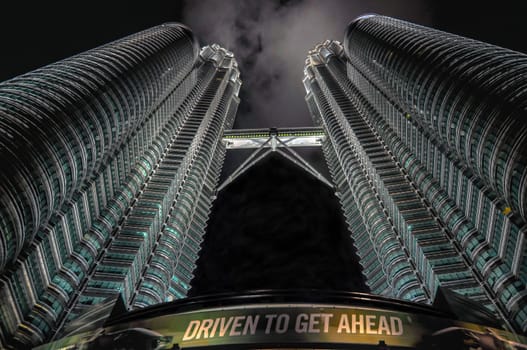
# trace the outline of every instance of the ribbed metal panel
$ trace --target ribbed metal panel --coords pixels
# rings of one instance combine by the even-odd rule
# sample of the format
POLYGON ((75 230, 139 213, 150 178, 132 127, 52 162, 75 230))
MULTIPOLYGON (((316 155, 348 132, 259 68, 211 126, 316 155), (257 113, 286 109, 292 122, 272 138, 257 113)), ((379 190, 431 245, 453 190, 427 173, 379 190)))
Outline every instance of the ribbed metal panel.
POLYGON ((349 27, 344 41, 345 49, 352 65, 364 66, 372 78, 382 79, 397 96, 403 107, 421 127, 435 135, 444 143, 476 174, 495 191, 503 202, 502 209, 510 207, 515 214, 527 219, 527 126, 525 122, 527 107, 527 55, 462 37, 383 16, 361 17, 349 27))
POLYGON ((445 230, 462 253, 466 262, 472 266, 477 278, 509 322, 518 329, 527 330, 527 305, 525 287, 527 283, 527 246, 524 238, 527 231, 526 219, 527 181, 527 125, 525 121, 527 106, 527 55, 466 38, 386 17, 373 15, 359 18, 348 27, 344 43, 347 59, 347 77, 365 101, 373 107, 372 122, 378 126, 379 133, 404 167, 417 188, 424 196, 445 230))
POLYGON ((198 47, 190 31, 186 28, 176 24, 165 24, 86 52, 15 78, 0 84, 0 160, 4 165, 0 170, 3 181, 0 185, 0 270, 12 262, 56 211, 60 209, 91 177, 96 176, 101 167, 129 136, 136 131, 170 88, 190 71, 197 57, 198 47))

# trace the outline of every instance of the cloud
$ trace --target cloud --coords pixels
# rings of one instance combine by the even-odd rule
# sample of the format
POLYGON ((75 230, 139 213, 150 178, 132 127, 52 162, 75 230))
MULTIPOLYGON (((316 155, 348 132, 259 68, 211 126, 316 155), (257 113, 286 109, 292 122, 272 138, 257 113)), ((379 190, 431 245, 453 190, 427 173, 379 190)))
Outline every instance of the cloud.
POLYGON ((234 52, 239 64, 243 83, 241 95, 242 101, 235 124, 236 128, 263 127, 310 126, 311 120, 304 99, 304 91, 302 83, 304 63, 308 51, 317 44, 327 39, 342 40, 347 24, 353 19, 366 12, 375 12, 415 21, 422 24, 428 24, 427 8, 422 0, 407 0, 394 2, 393 0, 361 1, 333 0, 326 1, 304 0, 202 0, 185 2, 183 21, 191 27, 200 39, 202 45, 216 43, 234 52))

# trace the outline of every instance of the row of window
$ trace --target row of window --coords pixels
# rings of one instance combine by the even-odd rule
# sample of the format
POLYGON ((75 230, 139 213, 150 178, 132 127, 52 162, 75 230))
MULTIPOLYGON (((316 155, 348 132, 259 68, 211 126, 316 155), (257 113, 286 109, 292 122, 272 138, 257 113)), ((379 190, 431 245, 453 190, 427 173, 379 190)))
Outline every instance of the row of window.
MULTIPOLYGON (((151 60, 150 64, 132 74, 123 74, 133 65, 131 55, 157 54, 151 50, 147 50, 141 40, 123 42, 119 50, 103 47, 27 74, 4 83, 0 92, 0 108, 6 111, 5 128, 16 131, 16 137, 8 142, 2 142, 5 146, 16 150, 17 161, 9 162, 12 166, 9 172, 4 174, 7 194, 12 190, 14 195, 5 201, 7 208, 22 208, 22 213, 12 209, 3 214, 5 235, 12 234, 17 238, 8 240, 6 254, 1 255, 5 260, 0 262, 0 266, 14 259, 22 244, 32 239, 37 229, 81 186, 99 161, 111 153, 137 124, 138 116, 147 114, 147 109, 154 101, 143 100, 160 93, 149 94, 144 87, 157 78, 161 60, 151 60), (20 190, 29 175, 27 185, 35 190, 28 191, 20 190), (146 101, 142 106, 132 106, 130 101, 146 101), (125 69, 116 66, 122 64, 130 66, 125 69), (28 122, 32 127, 20 127, 28 122), (16 121, 9 116, 19 115, 16 121), (9 220, 14 221, 15 225, 9 224, 9 220)), ((179 74, 192 68, 192 44, 187 51, 174 33, 178 28, 160 30, 158 36, 171 38, 172 52, 178 52, 182 59, 174 59, 178 66, 179 74)), ((164 50, 161 55, 167 55, 170 50, 164 50)), ((157 89, 164 89, 164 85, 157 85, 157 89)), ((6 149, 6 156, 11 152, 6 149)))
MULTIPOLYGON (((421 200, 417 197, 416 192, 402 176, 400 171, 396 172, 389 171, 389 167, 395 167, 395 161, 388 157, 378 158, 376 148, 384 151, 384 147, 380 142, 375 148, 372 139, 373 135, 371 130, 369 136, 365 131, 361 131, 358 141, 360 145, 366 145, 363 152, 367 155, 365 163, 369 164, 370 172, 374 179, 373 184, 376 188, 399 232, 402 232, 405 239, 405 245, 409 248, 410 253, 429 288, 434 292, 439 277, 434 277, 438 272, 433 269, 436 263, 456 252, 451 249, 444 234, 427 211, 421 211, 417 222, 410 217, 415 216, 415 210, 422 207, 421 200), (381 168, 382 172, 378 173, 376 168, 381 168)), ((373 120, 379 118, 359 93, 355 92, 350 98, 357 103, 363 102, 357 106, 373 120)), ((345 79, 345 75, 337 71, 335 78, 341 85, 351 89, 343 91, 353 91, 354 87, 345 79)), ((361 129, 355 121, 354 130, 363 130, 365 123, 361 129)), ((378 125, 379 129, 387 131, 386 125, 378 125)))
MULTIPOLYGON (((439 151, 436 144, 432 144, 422 131, 417 129, 415 125, 402 118, 400 113, 393 107, 384 94, 379 93, 379 90, 357 72, 353 75, 357 84, 365 91, 367 96, 374 104, 392 127, 428 168, 431 173, 436 176, 442 186, 466 213, 480 231, 487 234, 487 241, 497 250, 504 253, 499 255, 511 268, 515 262, 517 266, 525 248, 514 239, 511 243, 517 248, 509 254, 505 254, 504 250, 499 247, 505 242, 511 242, 505 239, 511 233, 515 236, 519 228, 507 219, 505 220, 498 206, 499 204, 488 190, 480 186, 476 177, 471 177, 465 174, 464 168, 460 168, 458 164, 439 151), (412 133, 406 133, 409 129, 412 133), (484 197, 481 192, 485 193, 484 197)), ((356 71, 352 66, 348 64, 348 69, 356 71)), ((518 278, 525 279, 521 274, 518 278)))
MULTIPOLYGON (((320 111, 324 125, 335 150, 335 154, 341 154, 339 164, 346 176, 348 182, 354 183, 356 187, 351 187, 351 191, 355 197, 359 210, 369 232, 367 239, 372 240, 372 246, 381 263, 385 270, 386 279, 397 297, 406 298, 410 295, 420 296, 414 300, 426 300, 425 292, 421 289, 421 285, 416 277, 416 272, 408 262, 408 257, 403 255, 402 259, 396 258, 400 253, 404 252, 395 232, 391 228, 386 216, 368 181, 372 169, 366 166, 367 157, 364 152, 352 152, 360 143, 358 139, 362 132, 357 129, 358 137, 350 127, 357 121, 352 119, 354 108, 339 89, 325 68, 318 66, 315 72, 315 76, 319 77, 318 83, 322 85, 322 91, 313 83, 310 89, 321 106, 320 111), (327 102, 326 98, 334 101, 331 105, 327 102), (347 173, 355 169, 354 173, 347 173), (355 163, 359 167, 351 165, 355 163)), ((360 256, 365 255, 370 252, 357 251, 360 256)), ((368 272, 374 269, 364 269, 368 272)), ((354 240, 359 244, 358 240, 354 240)))
MULTIPOLYGON (((224 150, 221 140, 223 129, 231 127, 236 108, 229 108, 228 105, 237 107, 237 103, 233 98, 233 87, 231 82, 224 90, 216 86, 222 81, 221 76, 228 76, 222 71, 211 90, 216 94, 216 98, 221 97, 217 106, 211 102, 209 113, 211 118, 209 123, 203 123, 203 130, 197 132, 198 137, 203 136, 199 144, 199 148, 195 148, 196 153, 185 175, 183 184, 178 193, 168 220, 165 232, 161 235, 157 249, 152 252, 153 260, 161 262, 160 266, 167 268, 167 272, 172 273, 172 280, 185 281, 185 286, 189 286, 192 277, 205 228, 213 193, 204 194, 207 186, 211 189, 215 188, 222 162, 224 150), (182 242, 175 258, 162 252, 174 251, 169 242, 173 239, 173 232, 177 232, 182 242)), ((165 300, 170 292, 170 282, 163 273, 163 288, 152 288, 151 284, 143 282, 138 289, 138 296, 133 302, 133 307, 141 307, 149 305, 155 300, 165 300)), ((155 274, 159 275, 156 270, 151 267, 145 270, 144 281, 152 279, 155 274)), ((179 295, 186 295, 187 288, 179 291, 179 295)), ((172 298, 176 297, 172 293, 172 298)))
MULTIPOLYGON (((40 256, 45 263, 29 271, 30 280, 23 282, 12 278, 0 289, 0 297, 4 300, 7 290, 15 286, 25 291, 16 298, 22 307, 16 306, 20 318, 26 317, 26 328, 43 330, 38 336, 39 342, 55 320, 44 314, 38 314, 34 298, 26 305, 28 290, 39 290, 39 299, 43 302, 56 294, 62 306, 79 286, 102 244, 108 237, 139 188, 134 174, 130 173, 131 167, 153 141, 160 128, 168 121, 176 107, 192 86, 191 79, 185 79, 185 87, 178 83, 189 71, 197 54, 193 44, 178 32, 182 28, 168 27, 162 30, 156 29, 152 39, 164 42, 152 45, 132 36, 122 42, 118 50, 110 45, 62 62, 28 75, 27 79, 15 79, 9 83, 26 89, 27 99, 46 98, 61 101, 55 105, 54 120, 70 120, 67 126, 60 127, 43 145, 49 144, 51 162, 35 168, 46 175, 33 182, 42 187, 34 193, 47 195, 30 207, 42 222, 67 199, 73 200, 50 226, 50 230, 40 234, 38 243, 25 261, 35 264, 35 258, 40 256), (167 64, 174 68, 172 76, 167 76, 163 82, 154 82, 167 64), (141 65, 146 54, 154 56, 142 68, 130 70, 134 64, 141 65), (77 111, 67 116, 68 104, 74 104, 77 111), (169 88, 177 93, 170 95, 163 92, 169 88), (78 102, 79 98, 86 103, 84 110, 78 102), (85 178, 92 182, 80 185, 85 178), (74 196, 66 193, 79 190, 74 196), (133 63, 128 59, 134 55, 133 63), (56 119, 56 113, 63 116, 56 119), (168 46, 170 50, 161 50, 168 46), (67 79, 76 82, 70 84, 67 79)), ((36 342, 28 332, 22 334, 23 342, 30 344, 36 342)), ((62 314, 62 308, 55 307, 55 316, 62 314)))
MULTIPOLYGON (((470 229, 470 224, 456 219, 457 223, 453 223, 454 217, 463 218, 456 214, 455 204, 451 203, 444 194, 438 195, 440 192, 438 188, 431 190, 437 185, 431 187, 422 181, 416 181, 418 186, 422 189, 424 194, 429 198, 432 205, 439 213, 443 219, 452 230, 457 233, 459 241, 465 240, 465 244, 479 243, 471 246, 472 250, 468 251, 471 260, 481 259, 481 263, 475 265, 487 279, 483 281, 496 291, 502 288, 503 284, 499 284, 496 280, 488 279, 488 276, 496 270, 495 264, 496 260, 496 250, 489 252, 481 240, 477 241, 478 233, 463 237, 459 235, 459 232, 475 232, 470 229), (462 228, 468 225, 467 229, 462 228), (483 256, 488 253, 488 256, 483 256)), ((492 224, 496 224, 496 216, 489 215, 488 210, 490 206, 484 202, 485 198, 490 205, 490 200, 484 197, 481 192, 477 192, 471 197, 469 194, 468 199, 477 200, 481 204, 483 200, 483 209, 480 204, 474 204, 472 207, 476 215, 473 215, 475 222, 484 222, 492 224), (487 214, 484 213, 487 209, 487 214)), ((450 161, 449 163, 444 155, 440 155, 440 159, 443 163, 440 167, 440 182, 443 186, 448 188, 448 184, 452 184, 454 180, 453 174, 460 176, 459 171, 450 161), (457 174, 452 172, 457 170, 457 174)), ((415 166, 405 165, 412 178, 417 179, 425 180, 427 177, 418 163, 414 162, 415 166)), ((521 254, 521 248, 511 244, 511 249, 508 253, 507 259, 503 259, 511 267, 513 258, 521 254), (515 252, 514 249, 520 249, 515 252)), ((407 144, 412 145, 412 142, 417 136, 415 132, 410 135, 406 135, 407 144)), ((507 237, 510 231, 506 230, 502 236, 496 235, 492 236, 507 237)), ((384 134, 388 133, 386 128, 380 127, 384 134)), ((483 232, 488 232, 488 227, 482 227, 485 231, 483 232)), ((400 146, 397 149, 401 150, 405 148, 400 146)), ((385 139, 393 140, 393 138, 385 137, 385 139)), ((462 196, 466 199, 467 195, 462 196)), ((450 185, 451 190, 454 187, 450 185)), ((502 242, 507 242, 507 240, 501 241, 502 242)), ((494 212, 498 211, 494 208, 494 212)), ((480 295, 482 294, 480 287, 480 295)), ((399 115, 399 119, 402 119, 399 115)))
POLYGON ((374 74, 389 82, 393 89, 410 107, 414 106, 425 124, 439 133, 444 142, 450 143, 474 170, 488 180, 525 219, 525 203, 527 199, 525 187, 525 160, 521 155, 526 146, 527 126, 521 120, 521 112, 527 90, 527 84, 522 74, 527 68, 527 56, 518 53, 454 35, 422 28, 409 23, 386 18, 376 18, 362 21, 349 38, 348 47, 353 49, 353 59, 369 66, 374 74), (515 172, 520 181, 513 188, 511 182, 515 172))
MULTIPOLYGON (((177 137, 174 143, 178 147, 170 147, 166 157, 171 159, 171 166, 182 160, 177 173, 181 175, 171 174, 173 178, 185 179, 185 183, 179 182, 173 187, 175 191, 171 199, 170 206, 167 210, 167 215, 176 220, 176 225, 169 225, 169 234, 160 233, 157 246, 150 252, 149 261, 155 262, 144 268, 142 273, 143 279, 138 285, 136 289, 138 293, 131 302, 136 306, 145 306, 165 300, 165 293, 174 272, 175 260, 181 254, 186 234, 186 228, 192 212, 192 203, 199 194, 199 189, 182 196, 183 189, 188 183, 183 174, 188 171, 189 164, 186 160, 192 157, 192 145, 204 131, 208 124, 211 113, 208 109, 213 108, 209 102, 209 95, 218 93, 218 82, 211 76, 211 82, 201 97, 201 102, 198 103, 180 131, 181 138, 177 137), (183 150, 187 154, 183 157, 171 157, 171 153, 177 153, 183 150)), ((194 265, 187 270, 193 271, 194 265)))
MULTIPOLYGON (((166 146, 158 147, 150 159, 144 158, 138 165, 145 166, 143 174, 144 178, 150 176, 145 187, 139 196, 130 213, 125 220, 120 230, 116 234, 102 262, 97 268, 93 278, 88 284, 88 288, 83 295, 83 300, 90 302, 90 296, 98 297, 98 288, 97 271, 104 272, 107 268, 105 262, 111 266, 118 260, 120 269, 116 273, 115 280, 112 285, 114 293, 122 290, 126 298, 131 298, 135 289, 135 285, 141 276, 142 267, 146 263, 157 236, 174 196, 173 184, 174 178, 174 173, 170 175, 165 173, 157 174, 153 173, 154 167, 159 168, 162 163, 158 163, 158 159, 163 152, 164 157, 171 157, 170 152, 166 153, 166 146), (127 253, 124 257, 120 253, 125 248, 127 253)), ((173 133, 180 133, 182 129, 178 123, 172 123, 171 128, 165 128, 161 133, 165 144, 172 138, 173 133)), ((182 109, 175 114, 184 115, 190 113, 193 102, 189 104, 183 104, 182 109)), ((179 164, 172 164, 172 168, 177 171, 179 164)), ((195 92, 190 97, 196 96, 195 92)))

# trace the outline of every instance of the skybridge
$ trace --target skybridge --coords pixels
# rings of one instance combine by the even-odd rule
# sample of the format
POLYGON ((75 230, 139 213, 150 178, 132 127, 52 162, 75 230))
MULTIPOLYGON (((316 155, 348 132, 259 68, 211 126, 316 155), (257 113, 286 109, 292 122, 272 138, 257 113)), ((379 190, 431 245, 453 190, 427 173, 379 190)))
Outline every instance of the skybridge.
POLYGON ((294 148, 313 147, 320 147, 326 136, 322 128, 318 127, 303 127, 299 128, 279 128, 257 129, 237 129, 227 130, 224 132, 223 141, 228 150, 255 149, 233 172, 218 188, 216 192, 219 192, 247 170, 273 152, 277 153, 299 166, 332 189, 334 187, 332 182, 327 179, 294 150, 294 148))

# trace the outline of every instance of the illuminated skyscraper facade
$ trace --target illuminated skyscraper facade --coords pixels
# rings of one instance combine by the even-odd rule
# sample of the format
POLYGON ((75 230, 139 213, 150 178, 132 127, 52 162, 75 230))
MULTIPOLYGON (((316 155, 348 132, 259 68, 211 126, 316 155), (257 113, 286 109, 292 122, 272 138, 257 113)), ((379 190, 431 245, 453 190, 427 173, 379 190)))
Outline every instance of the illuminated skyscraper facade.
POLYGON ((200 48, 188 27, 170 23, 149 29, 23 75, 0 84, 0 155, 2 164, 0 190, 0 330, 1 346, 18 348, 46 341, 89 306, 104 301, 116 300, 121 295, 127 308, 133 309, 186 296, 225 152, 222 140, 223 130, 232 126, 239 101, 237 96, 241 84, 236 61, 231 53, 215 45, 200 48))
MULTIPOLYGON (((431 304, 443 286, 486 306, 513 329, 527 331, 527 258, 525 236, 527 232, 527 129, 525 121, 527 56, 471 40, 381 16, 366 16, 352 22, 342 45, 332 40, 319 45, 309 53, 305 70, 306 99, 317 129, 223 132, 232 127, 239 101, 240 75, 232 53, 214 44, 200 49, 189 28, 176 24, 165 24, 116 41, 0 84, 0 243, 0 347, 23 348, 69 334, 80 322, 78 316, 95 314, 93 305, 116 305, 120 297, 129 311, 187 296, 213 198, 216 192, 226 146, 275 150, 307 144, 321 144, 370 290, 377 295, 431 304)), ((300 161, 288 156, 333 189, 311 166, 300 161)))
POLYGON ((370 288, 373 293, 415 301, 432 302, 439 286, 453 290, 487 306, 517 330, 527 331, 527 250, 525 241, 527 212, 527 100, 527 55, 383 16, 372 15, 359 18, 349 25, 343 47, 338 42, 328 41, 315 47, 309 54, 306 63, 304 84, 307 92, 306 100, 316 125, 322 125, 327 134, 323 149, 370 288))

